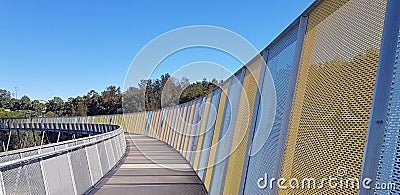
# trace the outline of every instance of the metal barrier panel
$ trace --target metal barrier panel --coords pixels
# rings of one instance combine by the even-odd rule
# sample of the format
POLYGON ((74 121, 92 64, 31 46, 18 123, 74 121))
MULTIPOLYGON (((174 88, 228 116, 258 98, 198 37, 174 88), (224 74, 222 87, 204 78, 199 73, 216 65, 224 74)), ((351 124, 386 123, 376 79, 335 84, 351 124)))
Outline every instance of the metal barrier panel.
POLYGON ((193 116, 195 106, 194 101, 190 101, 192 102, 189 102, 188 111, 185 123, 185 128, 183 134, 184 136, 181 148, 181 153, 185 158, 186 156, 186 152, 188 144, 191 131, 191 128, 193 116))
POLYGON ((189 163, 193 166, 194 162, 194 157, 197 147, 197 140, 199 132, 200 120, 200 116, 202 113, 200 106, 203 102, 205 99, 205 97, 201 98, 196 100, 194 111, 192 123, 192 129, 190 134, 188 146, 186 159, 187 159, 189 163))
MULTIPOLYGON (((42 161, 44 176, 46 178, 48 194, 75 194, 74 185, 74 181, 71 174, 72 173, 70 169, 71 165, 67 155, 61 155, 53 158, 49 158, 42 161)), ((48 153, 56 150, 60 150, 65 149, 65 145, 60 145, 62 146, 57 146, 43 149, 40 153, 48 153)))
POLYGON ((296 41, 298 29, 298 25, 296 25, 283 37, 274 45, 270 46, 269 52, 266 52, 267 66, 274 82, 276 101, 270 101, 274 94, 269 94, 268 88, 272 88, 268 84, 268 71, 262 77, 264 80, 261 90, 260 105, 255 105, 260 107, 256 117, 255 126, 258 131, 253 131, 253 135, 249 135, 252 137, 257 133, 261 133, 256 137, 254 137, 254 143, 252 147, 252 154, 248 160, 249 160, 247 171, 246 184, 244 187, 244 194, 268 194, 270 189, 259 189, 257 185, 258 179, 264 177, 264 172, 269 176, 273 176, 276 159, 277 146, 282 126, 282 120, 285 109, 290 78, 292 71, 292 67, 296 46, 296 41), (276 107, 275 118, 268 137, 263 137, 269 130, 263 129, 271 126, 267 124, 269 121, 269 110, 267 107, 275 106, 276 103, 276 107), (262 139, 266 138, 265 143, 262 139))
POLYGON ((162 113, 162 118, 161 127, 160 134, 159 136, 161 141, 166 142, 165 137, 166 137, 166 133, 165 128, 166 130, 166 125, 169 115, 169 110, 170 109, 166 108, 162 110, 163 114, 162 113))
POLYGON ((100 161, 102 172, 103 174, 108 172, 111 169, 108 156, 107 155, 106 147, 104 142, 102 142, 98 144, 97 147, 99 155, 100 161))
POLYGON ((81 194, 85 193, 108 172, 109 168, 104 169, 105 166, 114 167, 120 159, 125 151, 126 145, 122 128, 109 133, 95 136, 51 144, 37 147, 33 147, 4 153, 0 157, 0 177, 1 181, 0 190, 1 194, 81 194), (115 152, 117 159, 99 151, 102 147, 96 147, 102 144, 104 147, 104 142, 115 143, 115 152), (109 165, 109 157, 114 160, 113 164, 109 165))
MULTIPOLYGON (((337 170, 345 166, 347 178, 359 178, 370 112, 377 65, 382 34, 386 4, 386 0, 352 0, 344 1, 324 0, 309 16, 307 31, 305 36, 303 50, 296 88, 280 177, 288 179, 295 178, 301 180, 305 178, 313 178, 318 181, 327 178, 337 176, 337 170)), ((321 189, 304 188, 296 189, 279 189, 278 194, 311 194, 316 193, 329 194, 334 193, 353 194, 357 193, 357 189, 334 189, 325 186, 321 189)))
POLYGON ((256 97, 256 93, 258 88, 258 81, 262 65, 265 65, 264 61, 261 55, 260 55, 247 65, 247 70, 246 70, 243 82, 243 88, 239 97, 240 97, 237 116, 233 124, 233 135, 230 155, 228 159, 228 165, 226 171, 226 175, 222 182, 223 189, 223 193, 228 194, 238 194, 241 180, 237 178, 242 178, 242 172, 237 170, 244 170, 244 160, 247 149, 246 147, 248 142, 251 122, 256 97))
POLYGON ((177 131, 177 143, 175 147, 175 149, 179 151, 181 148, 182 139, 186 123, 186 118, 187 116, 189 103, 184 103, 182 107, 183 111, 181 112, 182 114, 178 116, 179 122, 180 125, 176 131, 177 131))
MULTIPOLYGON (((99 154, 97 149, 97 145, 94 145, 86 147, 87 158, 90 170, 91 181, 92 185, 99 181, 103 175, 100 162, 99 154)), ((90 141, 92 140, 87 140, 90 141)))
MULTIPOLYGON (((81 194, 82 194, 88 190, 92 185, 91 180, 89 167, 88 163, 87 156, 85 149, 83 148, 84 149, 79 149, 71 152, 69 155, 71 165, 75 183, 76 191, 76 193, 81 194)), ((73 143, 68 146, 70 147, 75 145, 75 143, 73 143)), ((77 144, 81 144, 83 143, 79 143, 77 144)))
POLYGON ((115 165, 115 160, 113 151, 112 147, 111 142, 112 141, 109 140, 105 141, 105 147, 107 155, 109 166, 111 170, 112 167, 114 163, 115 165))
POLYGON ((166 113, 163 125, 164 125, 163 128, 163 141, 166 143, 168 143, 169 139, 169 133, 171 121, 171 107, 170 107, 168 108, 167 108, 165 112, 166 112, 166 113))
POLYGON ((171 144, 169 144, 173 147, 177 146, 176 145, 177 137, 177 130, 179 123, 180 125, 179 121, 180 121, 179 117, 181 109, 181 105, 177 105, 176 107, 175 105, 174 111, 173 124, 173 128, 171 128, 172 137, 171 144))
POLYGON ((178 112, 176 114, 176 124, 174 130, 174 142, 172 146, 176 149, 177 149, 179 134, 180 136, 180 130, 182 122, 180 121, 184 120, 184 104, 180 104, 182 105, 178 105, 178 112))
POLYGON ((171 120, 170 120, 171 122, 168 128, 169 134, 168 138, 168 142, 167 142, 170 146, 174 145, 172 144, 174 140, 174 129, 176 121, 176 115, 177 109, 176 107, 178 106, 174 106, 171 111, 171 120))
POLYGON ((399 140, 400 134, 399 130, 400 122, 400 58, 399 60, 400 52, 400 33, 397 44, 397 45, 393 76, 391 88, 387 118, 384 134, 384 140, 381 149, 381 153, 379 158, 379 162, 376 181, 380 184, 384 184, 388 187, 381 189, 375 189, 375 194, 400 194, 400 144, 399 140), (395 185, 394 189, 389 187, 392 187, 388 185, 395 185))
POLYGON ((226 90, 228 87, 228 83, 227 83, 221 87, 223 88, 214 91, 211 101, 211 106, 217 108, 214 112, 212 108, 210 108, 205 128, 205 132, 203 142, 203 146, 200 155, 199 165, 198 170, 198 174, 199 178, 203 181, 205 186, 207 190, 209 189, 212 171, 212 167, 214 162, 216 149, 216 145, 218 141, 218 136, 221 128, 221 124, 227 99, 226 96, 226 90))
POLYGON ((203 142, 206 126, 207 118, 211 105, 210 100, 211 102, 211 98, 213 95, 213 91, 212 93, 203 98, 203 103, 201 109, 202 110, 200 114, 201 116, 199 123, 200 123, 199 129, 199 133, 197 137, 197 142, 195 143, 196 147, 196 150, 194 156, 194 161, 191 163, 193 168, 196 172, 198 171, 198 167, 200 156, 201 151, 203 146, 203 142))
POLYGON ((242 90, 243 80, 247 69, 243 68, 234 75, 234 76, 230 78, 231 80, 227 96, 227 106, 225 106, 224 117, 222 123, 220 132, 218 138, 218 142, 214 161, 214 165, 212 169, 212 174, 211 178, 210 183, 209 193, 214 194, 218 194, 222 193, 226 171, 227 168, 228 158, 231 153, 231 149, 234 132, 234 125, 237 118, 239 107, 240 95, 242 90))

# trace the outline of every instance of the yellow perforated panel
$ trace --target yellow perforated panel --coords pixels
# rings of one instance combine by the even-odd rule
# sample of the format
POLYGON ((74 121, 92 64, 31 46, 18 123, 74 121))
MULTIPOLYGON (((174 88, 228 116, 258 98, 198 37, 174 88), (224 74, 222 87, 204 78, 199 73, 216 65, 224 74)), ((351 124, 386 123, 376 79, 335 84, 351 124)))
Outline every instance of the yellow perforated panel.
POLYGON ((185 136, 183 148, 182 153, 183 156, 186 157, 188 143, 190 135, 191 128, 193 116, 195 108, 195 103, 197 102, 193 101, 192 104, 189 116, 189 120, 185 121, 187 122, 187 129, 185 134, 186 134, 185 136))
POLYGON ((179 106, 176 106, 175 109, 176 110, 174 115, 175 117, 175 121, 173 121, 174 125, 172 133, 172 138, 171 143, 170 145, 174 147, 177 145, 175 145, 175 141, 177 134, 177 129, 178 123, 180 120, 178 119, 180 115, 180 111, 179 106))
MULTIPOLYGON (((386 0, 350 0, 346 3, 342 1, 326 0, 309 17, 309 24, 304 43, 292 109, 281 173, 281 177, 287 179, 295 178, 299 180, 306 178, 314 178, 319 183, 323 178, 338 177, 337 172, 339 167, 346 169, 346 174, 343 178, 359 178, 361 169, 362 158, 369 118, 377 65, 386 4, 386 0)), ((357 189, 348 188, 332 189, 326 183, 322 189, 311 189, 307 188, 293 189, 279 189, 278 194, 357 194, 357 189)))
POLYGON ((167 109, 164 109, 164 117, 161 128, 161 137, 160 139, 165 142, 167 141, 165 140, 166 134, 166 129, 167 123, 169 116, 169 108, 165 108, 167 109))
POLYGON ((168 118, 166 126, 166 131, 165 129, 166 133, 165 142, 169 144, 171 144, 167 141, 169 141, 169 137, 173 135, 170 135, 170 129, 173 124, 172 125, 172 120, 173 108, 169 108, 168 114, 168 118))
POLYGON ((178 130, 177 128, 178 135, 178 138, 176 147, 175 147, 179 152, 182 140, 182 135, 185 124, 186 117, 188 108, 188 104, 186 104, 188 103, 184 104, 183 110, 183 114, 179 116, 178 114, 178 121, 180 122, 180 126, 178 130))
POLYGON ((250 127, 256 94, 257 88, 257 83, 259 76, 262 63, 263 59, 259 55, 252 63, 247 66, 248 70, 246 72, 243 82, 243 88, 241 92, 238 112, 237 117, 234 123, 234 133, 233 137, 232 142, 231 154, 229 158, 224 187, 223 194, 238 194, 241 180, 242 172, 244 162, 244 158, 246 151, 247 144, 250 127))
POLYGON ((212 95, 213 94, 209 94, 206 99, 205 103, 204 104, 204 110, 203 114, 201 118, 201 123, 199 129, 199 133, 197 146, 196 150, 194 163, 193 168, 196 171, 198 171, 198 167, 200 155, 202 147, 206 125, 208 113, 209 113, 210 106, 210 102, 212 95))
POLYGON ((218 108, 217 113, 218 111, 217 116, 216 118, 214 131, 210 150, 208 162, 205 175, 204 184, 207 190, 209 190, 214 163, 216 152, 218 140, 218 138, 220 131, 223 115, 225 106, 226 98, 226 91, 228 87, 228 83, 224 83, 226 84, 222 86, 222 90, 218 108))

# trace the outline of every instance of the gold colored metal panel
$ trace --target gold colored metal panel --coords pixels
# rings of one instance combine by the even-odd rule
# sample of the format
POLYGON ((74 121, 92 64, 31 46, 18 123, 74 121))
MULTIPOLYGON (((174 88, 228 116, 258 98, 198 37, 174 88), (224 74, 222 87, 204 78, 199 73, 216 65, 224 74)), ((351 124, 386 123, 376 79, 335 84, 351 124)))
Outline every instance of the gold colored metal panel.
MULTIPOLYGON (((327 0, 321 5, 326 7, 318 7, 309 17, 309 29, 305 37, 292 108, 291 115, 282 165, 281 177, 289 180, 293 178, 300 180, 307 178, 314 178, 318 183, 324 178, 338 177, 337 172, 338 168, 346 168, 345 178, 360 178, 362 158, 366 136, 373 93, 386 5, 386 0, 350 0, 337 8, 340 1, 327 0), (315 28, 311 26, 315 23, 315 28)), ((277 194, 356 194, 358 189, 352 188, 334 189, 325 184, 321 189, 304 188, 294 189, 279 189, 277 194)))
POLYGON ((178 131, 177 129, 178 136, 177 145, 175 148, 179 151, 180 150, 180 146, 182 141, 182 136, 185 123, 187 111, 188 109, 188 105, 187 102, 184 106, 183 111, 183 113, 180 119, 178 115, 178 118, 181 124, 180 123, 180 127, 178 131))
POLYGON ((226 194, 239 194, 239 189, 241 180, 242 172, 248 139, 250 127, 255 100, 257 88, 258 87, 257 83, 260 73, 262 63, 263 65, 263 60, 260 55, 250 66, 246 66, 251 70, 247 70, 243 82, 243 88, 241 92, 240 98, 239 107, 236 119, 234 123, 234 133, 233 137, 232 142, 231 154, 228 161, 228 166, 226 171, 226 175, 223 193, 226 194))
POLYGON ((194 113, 196 102, 197 101, 192 101, 192 104, 189 116, 189 120, 187 122, 187 129, 185 134, 186 134, 184 141, 184 145, 183 147, 182 154, 185 158, 186 157, 187 149, 189 138, 191 134, 191 129, 192 121, 194 113))
POLYGON ((207 118, 209 112, 211 101, 212 94, 209 94, 206 99, 205 103, 204 104, 204 110, 203 115, 201 118, 201 123, 199 128, 199 134, 197 146, 194 163, 193 168, 196 171, 198 171, 198 167, 200 156, 201 151, 204 137, 205 130, 206 126, 207 118))
POLYGON ((164 116, 163 117, 165 118, 162 118, 160 128, 160 137, 159 139, 163 141, 164 141, 165 134, 164 136, 165 131, 164 131, 167 118, 168 109, 161 108, 163 109, 160 109, 164 112, 164 116))
POLYGON ((177 106, 173 109, 176 109, 175 114, 175 121, 173 121, 174 124, 172 132, 172 135, 171 144, 169 144, 175 148, 175 139, 177 135, 177 131, 178 121, 180 120, 178 120, 180 113, 180 108, 181 107, 177 106))
POLYGON ((217 112, 217 116, 216 118, 214 131, 213 135, 212 140, 209 157, 205 175, 204 184, 207 190, 209 190, 210 185, 211 181, 212 171, 214 164, 218 140, 218 138, 220 131, 223 115, 225 106, 226 98, 226 89, 228 88, 227 83, 225 86, 224 84, 225 90, 221 90, 221 95, 219 104, 217 112))
POLYGON ((346 3, 350 0, 333 0, 335 1, 329 0, 327 1, 325 0, 310 14, 307 27, 307 31, 311 30, 328 17, 334 12, 340 8, 346 3))
POLYGON ((168 117, 166 121, 165 132, 165 142, 167 143, 169 139, 170 133, 170 128, 172 124, 172 118, 173 110, 172 108, 168 108, 168 117))

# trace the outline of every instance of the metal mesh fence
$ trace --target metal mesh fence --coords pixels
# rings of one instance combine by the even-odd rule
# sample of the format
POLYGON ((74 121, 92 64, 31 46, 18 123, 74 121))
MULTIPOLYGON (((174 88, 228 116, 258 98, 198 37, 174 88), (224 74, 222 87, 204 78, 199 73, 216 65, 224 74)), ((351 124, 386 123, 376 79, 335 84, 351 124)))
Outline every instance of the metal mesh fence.
POLYGON ((125 140, 122 128, 105 134, 52 144, 7 152, 0 155, 1 189, 3 194, 82 194, 86 192, 108 172, 121 158, 125 152, 126 146, 125 140), (110 155, 105 154, 107 149, 110 155), (105 141, 108 148, 105 147, 105 141))

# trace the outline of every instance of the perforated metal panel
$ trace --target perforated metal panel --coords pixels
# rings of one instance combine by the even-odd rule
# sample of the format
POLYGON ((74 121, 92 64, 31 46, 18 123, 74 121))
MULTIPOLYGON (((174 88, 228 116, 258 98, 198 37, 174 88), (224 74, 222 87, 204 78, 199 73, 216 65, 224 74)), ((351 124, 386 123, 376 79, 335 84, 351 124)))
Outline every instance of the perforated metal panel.
MULTIPOLYGON (((4 182, 4 189, 6 194, 42 194, 46 193, 45 188, 45 184, 43 180, 43 174, 41 169, 40 162, 35 162, 23 166, 14 168, 10 168, 2 170, 2 174, 4 182)), ((17 154, 2 157, 0 161, 4 162, 34 155, 38 155, 38 151, 31 151, 21 154, 23 155, 17 154)))
POLYGON ((100 163, 99 158, 97 147, 96 145, 93 145, 86 148, 87 155, 90 169, 91 177, 92 184, 94 184, 103 176, 100 163))
POLYGON ((110 166, 108 160, 107 152, 105 147, 105 143, 104 142, 100 142, 102 143, 99 143, 97 147, 100 159, 101 169, 102 169, 102 173, 107 173, 109 169, 110 171, 110 166))
POLYGON ((173 124, 173 128, 171 129, 172 137, 171 144, 169 144, 173 147, 177 146, 176 145, 177 139, 177 129, 180 124, 179 121, 179 114, 180 116, 181 106, 179 105, 175 107, 174 111, 173 124))
POLYGON ((181 152, 184 157, 186 157, 186 151, 188 147, 189 141, 190 136, 192 128, 191 128, 193 117, 195 105, 195 102, 193 101, 189 103, 188 112, 186 119, 185 129, 184 134, 185 137, 184 138, 183 146, 181 150, 182 150, 181 152))
POLYGON ((184 156, 186 156, 183 154, 185 154, 184 150, 187 145, 188 140, 188 136, 187 134, 189 129, 190 119, 191 121, 192 112, 193 102, 188 102, 187 105, 187 109, 185 119, 183 121, 183 128, 181 132, 182 136, 182 140, 179 149, 180 153, 184 156))
POLYGON ((183 111, 180 113, 183 113, 179 116, 178 117, 180 125, 177 129, 177 144, 175 148, 179 151, 181 150, 182 146, 183 138, 184 138, 183 134, 185 129, 186 123, 186 121, 185 123, 188 113, 188 109, 189 105, 188 104, 190 103, 185 103, 183 106, 183 111))
POLYGON ((214 166, 212 170, 212 173, 209 190, 210 194, 219 194, 222 192, 223 188, 227 165, 228 161, 228 157, 231 153, 231 149, 234 132, 234 126, 239 108, 239 104, 240 96, 242 89, 242 84, 246 69, 242 69, 241 71, 237 72, 235 76, 231 78, 230 85, 228 90, 227 99, 226 105, 224 111, 224 116, 222 122, 221 129, 218 136, 218 141, 214 162, 214 166))
POLYGON ((194 162, 194 158, 197 147, 197 142, 198 144, 197 138, 198 140, 199 129, 201 121, 200 120, 200 116, 203 112, 200 107, 201 103, 205 100, 205 96, 204 98, 199 99, 196 101, 194 110, 192 124, 192 128, 189 139, 188 148, 188 152, 186 158, 191 165, 193 166, 194 162))
MULTIPOLYGON (((46 178, 48 194, 74 194, 74 186, 67 154, 66 154, 55 157, 43 160, 43 168, 46 178)), ((53 148, 47 148, 42 152, 45 153, 50 152, 54 150, 53 148)), ((56 146, 56 150, 64 149, 66 147, 62 145, 63 146, 56 146)))
MULTIPOLYGON (((290 79, 295 51, 298 28, 295 26, 280 41, 270 47, 267 58, 267 65, 274 82, 276 101, 276 110, 274 123, 270 132, 269 136, 262 147, 258 152, 254 151, 255 155, 251 156, 249 161, 244 194, 268 194, 270 189, 269 188, 261 189, 257 186, 257 180, 262 177, 264 177, 264 173, 270 176, 273 175, 276 158, 277 147, 282 125, 282 118, 284 113, 287 97, 288 87, 290 79)), ((275 102, 271 102, 270 100, 273 94, 268 94, 268 90, 271 86, 267 82, 268 76, 263 74, 264 84, 261 89, 262 98, 259 106, 262 106, 257 113, 256 129, 261 128, 260 130, 267 132, 266 128, 269 126, 267 124, 269 115, 267 107, 272 106, 266 104, 275 104, 275 102)), ((257 150, 257 146, 253 146, 253 150, 257 150)))
POLYGON ((223 194, 238 194, 241 180, 237 179, 242 177, 242 172, 237 170, 243 169, 245 155, 247 150, 246 149, 247 144, 249 136, 250 127, 256 95, 258 83, 258 79, 260 74, 261 66, 264 64, 261 56, 259 56, 247 65, 247 70, 245 74, 243 84, 243 88, 240 95, 240 98, 236 120, 234 120, 233 136, 232 140, 231 151, 231 155, 229 156, 225 179, 221 181, 224 183, 223 194))
MULTIPOLYGON (((309 16, 309 24, 305 38, 295 94, 292 109, 281 174, 281 178, 314 178, 318 181, 336 175, 338 167, 346 167, 346 177, 353 178, 359 178, 372 98, 384 19, 386 4, 386 0, 351 0, 341 6, 338 1, 326 0, 309 16)), ((327 194, 335 193, 352 194, 357 193, 357 189, 333 189, 326 186, 321 189, 313 190, 309 189, 287 190, 280 189, 278 194, 310 194, 314 193, 327 194)))
POLYGON ((192 164, 193 169, 197 172, 198 172, 199 163, 200 155, 203 145, 204 134, 205 132, 205 128, 207 120, 208 114, 210 107, 211 103, 210 102, 214 92, 212 92, 212 93, 203 98, 203 105, 202 110, 200 114, 201 117, 199 123, 199 131, 198 129, 199 134, 197 137, 196 151, 194 155, 194 160, 192 164))
POLYGON ((172 111, 171 112, 171 117, 170 122, 171 120, 170 126, 168 127, 169 129, 168 144, 172 146, 173 141, 174 141, 173 137, 174 133, 175 119, 177 110, 176 107, 173 107, 172 111))
POLYGON ((400 139, 399 141, 400 133, 399 129, 400 125, 400 61, 399 57, 400 53, 400 33, 397 45, 393 76, 389 102, 388 113, 385 129, 384 136, 383 144, 381 149, 381 153, 379 158, 379 162, 377 178, 378 183, 387 185, 387 189, 380 189, 375 191, 376 194, 400 194, 400 151, 400 139), (396 188, 391 190, 387 184, 395 184, 396 188))
POLYGON ((209 189, 212 171, 212 167, 214 162, 216 149, 216 145, 218 141, 218 137, 221 127, 221 122, 223 118, 224 110, 226 103, 226 90, 228 86, 227 84, 222 86, 222 89, 215 90, 211 102, 215 109, 214 113, 212 108, 210 108, 206 124, 202 150, 200 156, 198 171, 199 169, 198 174, 200 178, 204 183, 207 190, 209 189))
POLYGON ((109 165, 109 169, 111 169, 116 162, 115 161, 114 153, 113 152, 112 145, 110 140, 106 140, 108 141, 105 141, 105 147, 107 155, 109 165))
POLYGON ((91 179, 90 172, 85 149, 80 149, 74 151, 70 153, 70 160, 73 172, 74 179, 76 188, 76 192, 79 194, 83 194, 85 192, 92 186, 91 183, 91 179))

